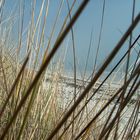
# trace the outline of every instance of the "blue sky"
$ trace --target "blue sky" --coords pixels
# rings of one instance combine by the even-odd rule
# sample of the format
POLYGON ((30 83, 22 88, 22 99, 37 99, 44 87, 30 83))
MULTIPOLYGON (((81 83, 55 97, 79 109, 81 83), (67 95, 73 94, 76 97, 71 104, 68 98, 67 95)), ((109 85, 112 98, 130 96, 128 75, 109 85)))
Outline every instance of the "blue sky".
MULTIPOLYGON (((105 11, 104 19, 103 30, 101 38, 101 42, 99 51, 98 64, 99 65, 101 64, 109 53, 114 47, 121 37, 122 35, 119 31, 120 29, 123 34, 131 23, 132 10, 133 4, 133 0, 106 0, 105 11)), ((79 63, 82 68, 83 66, 84 68, 87 55, 90 38, 90 35, 93 28, 93 35, 91 52, 90 53, 88 69, 92 69, 94 63, 95 55, 99 38, 99 34, 101 22, 102 9, 103 5, 103 0, 91 0, 90 2, 76 23, 73 28, 74 30, 75 41, 76 47, 76 52, 79 63)), ((46 37, 49 36, 51 31, 52 27, 54 21, 60 4, 60 0, 50 0, 49 13, 47 21, 46 36, 46 37)), ((62 9, 57 25, 55 34, 52 42, 52 46, 60 29, 65 17, 68 12, 66 1, 67 0, 64 0, 64 3, 62 9)), ((16 7, 16 3, 20 2, 17 0, 6 0, 5 9, 5 18, 8 17, 11 12, 16 7)), ((25 0, 25 18, 24 27, 26 27, 30 19, 30 14, 31 0, 25 0)), ((68 47, 67 61, 68 65, 67 64, 67 68, 69 64, 70 62, 72 66, 72 59, 70 59, 72 55, 72 47, 68 47)), ((140 0, 136 0, 135 17, 140 11, 140 0)), ((37 1, 36 6, 36 16, 38 15, 42 0, 35 0, 37 1)), ((140 23, 135 30, 133 34, 134 37, 136 38, 139 33, 140 29, 140 23)), ((119 58, 126 49, 129 43, 125 43, 124 47, 121 51, 117 57, 119 58)), ((73 11, 74 14, 74 12, 78 6, 82 1, 83 0, 77 0, 77 2, 73 11)), ((73 0, 69 0, 70 4, 71 4, 73 0)), ((114 62, 112 65, 116 62, 114 60, 114 62)), ((134 56, 135 58, 135 54, 133 54, 134 56)))

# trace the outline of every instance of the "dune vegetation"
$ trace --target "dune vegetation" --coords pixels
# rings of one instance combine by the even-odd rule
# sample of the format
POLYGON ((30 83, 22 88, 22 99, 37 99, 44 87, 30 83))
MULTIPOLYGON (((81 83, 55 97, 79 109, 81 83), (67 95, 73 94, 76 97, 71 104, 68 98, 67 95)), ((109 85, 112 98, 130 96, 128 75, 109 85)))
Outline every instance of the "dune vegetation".
POLYGON ((57 140, 75 140, 79 139, 84 140, 140 140, 140 91, 139 89, 140 81, 139 77, 140 73, 140 63, 139 58, 140 52, 139 45, 140 35, 133 37, 133 33, 140 20, 140 13, 134 17, 135 1, 133 2, 132 21, 118 42, 97 70, 97 59, 99 56, 99 50, 103 25, 106 0, 103 0, 102 14, 99 38, 99 42, 98 43, 92 72, 89 77, 86 76, 92 39, 94 32, 89 33, 89 44, 87 44, 87 49, 88 53, 85 57, 85 66, 83 74, 78 71, 78 60, 76 50, 75 37, 74 26, 78 19, 84 12, 91 0, 81 0, 78 6, 75 7, 77 1, 63 0, 59 0, 58 10, 55 16, 55 21, 51 24, 50 35, 46 37, 47 22, 51 0, 42 0, 39 9, 36 5, 36 0, 31 0, 31 4, 30 17, 25 27, 25 17, 27 16, 25 10, 25 0, 19 0, 13 11, 5 19, 5 6, 6 0, 1 0, 0 3, 0 140, 57 140), (64 76, 65 70, 66 57, 69 39, 71 43, 72 56, 71 57, 73 70, 71 76, 67 82, 67 77, 64 76), (125 42, 129 42, 129 46, 109 72, 100 80, 99 80, 117 54, 124 45, 125 42), (57 26, 63 5, 64 1, 67 8, 67 12, 59 32, 58 31, 57 26), (113 77, 117 77, 117 72, 122 65, 125 70, 124 74, 118 85, 112 84, 113 77), (130 63, 131 55, 134 50, 136 54, 131 66, 130 63), (77 76, 81 74, 81 78, 77 76), (38 14, 34 14, 38 11, 38 14))

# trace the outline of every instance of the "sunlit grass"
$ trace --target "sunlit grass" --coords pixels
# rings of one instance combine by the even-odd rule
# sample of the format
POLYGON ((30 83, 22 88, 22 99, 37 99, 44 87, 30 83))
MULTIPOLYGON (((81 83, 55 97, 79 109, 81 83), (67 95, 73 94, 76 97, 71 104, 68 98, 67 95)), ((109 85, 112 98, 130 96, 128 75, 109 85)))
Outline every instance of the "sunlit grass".
MULTIPOLYGON (((77 72, 78 64, 74 32, 73 26, 88 3, 88 0, 83 0, 77 8, 75 15, 71 14, 76 2, 75 0, 74 0, 71 6, 68 0, 66 2, 68 11, 53 46, 52 41, 54 38, 61 11, 64 5, 64 0, 60 0, 54 23, 52 23, 52 28, 49 37, 46 38, 45 32, 47 27, 47 23, 50 5, 50 1, 43 0, 39 10, 39 13, 36 18, 36 0, 32 0, 31 15, 27 29, 24 27, 25 9, 25 0, 19 2, 15 13, 19 12, 20 18, 11 19, 16 16, 11 15, 5 24, 0 24, 0 31, 4 30, 4 34, 1 35, 0 50, 0 140, 7 139, 7 140, 14 139, 30 139, 28 140, 37 139, 55 139, 57 140, 62 139, 66 140, 71 139, 75 140, 80 139, 102 140, 107 139, 139 139, 140 135, 139 126, 139 114, 140 100, 138 88, 140 83, 139 78, 140 69, 139 68, 139 51, 137 54, 137 58, 129 71, 128 67, 122 81, 118 87, 113 87, 113 80, 116 75, 111 74, 124 62, 128 62, 131 56, 131 52, 140 37, 140 34, 133 42, 132 39, 129 48, 105 78, 101 82, 99 79, 127 40, 139 22, 140 18, 140 14, 135 18, 122 37, 103 63, 97 71, 96 67, 102 32, 105 8, 105 0, 103 3, 101 27, 100 31, 98 47, 96 53, 95 63, 90 77, 86 77, 87 67, 89 59, 90 51, 92 45, 93 31, 89 34, 90 41, 87 48, 88 52, 86 59, 85 69, 81 79, 78 79, 77 72), (73 76, 72 83, 66 83, 64 75, 65 71, 65 59, 67 52, 67 44, 64 42, 69 32, 72 39, 72 54, 73 70, 72 74, 73 76), (13 41, 12 31, 15 27, 14 21, 18 22, 17 32, 18 32, 17 38, 13 41), (125 120, 123 127, 121 122, 125 120), (106 85, 107 89, 103 89, 106 85), (56 52, 60 49, 59 53, 56 52), (135 99, 131 98, 135 96, 135 99)), ((4 0, 0 4, 0 14, 2 15, 4 4, 4 0)), ((1 23, 3 23, 2 16, 0 18, 1 23)))

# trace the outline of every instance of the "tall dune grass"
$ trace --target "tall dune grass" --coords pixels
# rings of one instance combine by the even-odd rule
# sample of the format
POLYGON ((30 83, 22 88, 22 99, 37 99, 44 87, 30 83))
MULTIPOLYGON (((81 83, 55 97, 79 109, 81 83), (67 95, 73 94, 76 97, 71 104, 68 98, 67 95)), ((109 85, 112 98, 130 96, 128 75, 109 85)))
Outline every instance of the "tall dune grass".
POLYGON ((50 36, 46 37, 47 22, 51 0, 42 0, 38 15, 36 15, 36 0, 31 0, 31 5, 30 18, 28 22, 28 26, 24 27, 24 21, 26 16, 25 7, 25 0, 20 0, 13 12, 8 19, 4 19, 3 15, 4 13, 5 0, 0 2, 0 57, 0 139, 12 140, 32 140, 36 139, 43 140, 49 140, 53 139, 60 140, 75 140, 79 139, 86 140, 107 140, 105 139, 116 140, 120 139, 122 140, 133 139, 138 140, 140 137, 140 116, 139 118, 140 102, 139 89, 140 81, 139 77, 140 71, 140 66, 139 59, 140 51, 135 48, 140 38, 140 35, 133 39, 133 32, 140 20, 140 12, 134 19, 135 1, 133 2, 132 22, 126 31, 122 36, 114 48, 97 70, 97 62, 101 39, 106 1, 103 1, 102 17, 98 44, 92 74, 86 78, 86 74, 94 32, 89 33, 90 39, 84 72, 82 79, 79 80, 77 75, 78 63, 76 48, 74 29, 73 27, 76 22, 88 4, 90 4, 89 0, 83 0, 76 9, 75 13, 73 15, 73 10, 77 1, 73 0, 71 5, 70 1, 66 0, 67 14, 55 39, 55 34, 57 26, 64 4, 64 0, 60 0, 55 19, 50 32, 50 36), (73 66, 73 82, 71 85, 63 82, 63 77, 65 70, 65 60, 68 44, 64 43, 66 42, 69 32, 72 40, 73 66), (99 80, 102 75, 128 39, 130 37, 128 49, 122 56, 102 81, 99 80), (113 73, 123 65, 123 63, 126 63, 126 69, 119 86, 112 88, 113 73), (131 54, 134 49, 137 53, 137 55, 132 66, 130 66, 130 62, 131 54), (13 40, 12 31, 18 24, 17 33, 18 31, 17 38, 13 40), (57 52, 61 49, 61 53, 57 52), (106 85, 107 89, 103 89, 106 85), (77 83, 80 81, 81 85, 77 83), (52 40, 54 40, 54 46, 52 40))

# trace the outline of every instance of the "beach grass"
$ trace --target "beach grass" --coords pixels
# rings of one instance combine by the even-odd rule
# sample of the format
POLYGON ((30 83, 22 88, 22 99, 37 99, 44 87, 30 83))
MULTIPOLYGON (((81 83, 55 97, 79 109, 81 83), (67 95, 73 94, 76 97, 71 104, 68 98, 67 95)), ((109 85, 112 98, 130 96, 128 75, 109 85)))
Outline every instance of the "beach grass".
POLYGON ((87 49, 86 62, 83 74, 78 71, 78 62, 75 39, 74 26, 80 16, 84 11, 90 0, 83 0, 76 9, 73 15, 73 8, 75 8, 76 0, 73 0, 71 5, 70 1, 66 0, 66 5, 64 5, 64 0, 60 0, 54 22, 53 22, 49 37, 46 37, 45 31, 46 32, 49 10, 51 1, 42 0, 40 8, 37 9, 36 4, 36 0, 32 0, 31 5, 30 18, 27 27, 24 27, 24 21, 26 16, 25 7, 25 0, 19 1, 14 12, 9 15, 8 20, 3 18, 5 2, 5 0, 2 0, 0 4, 0 30, 1 34, 0 45, 0 140, 49 140, 53 139, 60 140, 75 140, 79 139, 86 140, 104 140, 108 139, 113 140, 124 140, 131 139, 138 140, 140 137, 140 120, 139 116, 140 104, 139 88, 140 82, 139 78, 140 70, 139 57, 140 51, 137 51, 137 57, 132 66, 129 66, 130 63, 131 53, 140 38, 139 34, 134 40, 132 34, 140 20, 140 13, 134 19, 135 0, 133 3, 132 22, 110 53, 97 70, 97 60, 99 56, 100 44, 102 36, 104 16, 106 1, 103 1, 101 24, 99 37, 93 69, 89 77, 86 76, 93 36, 94 34, 93 29, 89 34, 89 43, 87 49), (71 37, 72 56, 71 58, 73 70, 72 73, 72 78, 64 75, 65 71, 65 64, 68 44, 64 42, 71 37), (108 73, 103 80, 99 80, 124 44, 124 43, 129 40, 129 45, 127 50, 108 73), (122 66, 124 61, 126 65, 125 71, 121 81, 117 86, 113 84, 113 77, 117 76, 114 72, 122 66), (65 17, 59 32, 55 38, 55 34, 63 6, 67 6, 67 14, 65 17), (13 41, 13 36, 12 32, 15 28, 15 21, 18 26, 16 38, 13 41), (39 12, 36 17, 36 10, 39 10, 39 12), (18 18, 17 17, 16 13, 19 13, 18 18), (82 77, 79 79, 78 75, 82 77), (58 53, 60 49, 61 53, 58 53))

